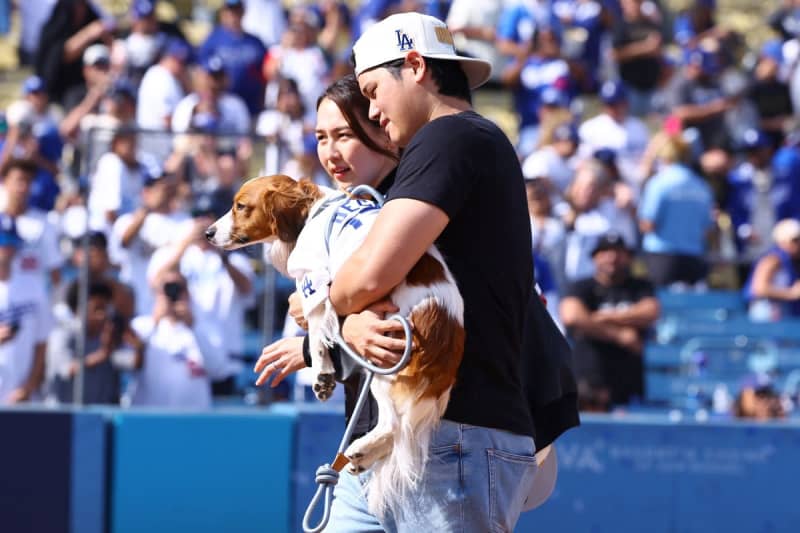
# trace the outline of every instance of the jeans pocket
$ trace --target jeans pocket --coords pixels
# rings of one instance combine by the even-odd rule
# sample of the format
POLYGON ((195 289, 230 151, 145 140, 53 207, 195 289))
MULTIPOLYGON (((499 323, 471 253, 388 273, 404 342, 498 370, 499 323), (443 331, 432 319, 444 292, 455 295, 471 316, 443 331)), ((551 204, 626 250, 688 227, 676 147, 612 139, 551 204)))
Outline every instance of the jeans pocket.
POLYGON ((495 449, 487 449, 489 476, 489 519, 493 532, 511 532, 518 519, 526 496, 530 490, 536 473, 536 457, 531 455, 519 455, 495 449))

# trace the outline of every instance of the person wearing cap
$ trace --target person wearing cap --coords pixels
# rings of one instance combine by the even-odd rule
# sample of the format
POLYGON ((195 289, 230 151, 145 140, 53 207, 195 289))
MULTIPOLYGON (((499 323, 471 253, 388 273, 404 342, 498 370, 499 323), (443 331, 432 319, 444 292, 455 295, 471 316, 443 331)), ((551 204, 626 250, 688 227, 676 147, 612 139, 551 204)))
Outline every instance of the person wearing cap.
POLYGON ((608 28, 609 15, 603 1, 587 0, 553 0, 552 5, 552 11, 564 28, 564 49, 568 51, 568 59, 572 60, 575 67, 579 68, 580 85, 583 92, 595 92, 597 88, 600 72, 602 40, 608 28))
MULTIPOLYGON (((49 17, 42 27, 34 60, 35 74, 41 77, 46 83, 46 89, 51 101, 60 104, 66 108, 72 108, 80 99, 69 102, 65 97, 72 89, 83 87, 84 81, 81 70, 81 62, 84 52, 92 45, 102 43, 111 45, 114 25, 111 20, 102 18, 102 13, 93 3, 86 0, 58 0, 49 17)), ((34 2, 40 9, 44 2, 34 2)))
POLYGON ((137 85, 147 69, 157 61, 158 55, 165 45, 168 35, 160 31, 159 24, 156 13, 154 0, 133 0, 130 7, 131 25, 129 35, 121 42, 125 57, 126 75, 137 85))
POLYGON ((279 42, 270 47, 263 60, 262 72, 267 84, 265 99, 268 108, 275 106, 279 80, 283 78, 295 79, 308 115, 306 119, 310 124, 315 121, 316 100, 326 87, 331 77, 331 70, 323 51, 317 43, 316 36, 317 29, 309 24, 304 18, 299 18, 287 27, 279 42))
POLYGON ((672 113, 680 120, 685 128, 694 128, 698 132, 702 152, 731 149, 731 136, 725 121, 725 114, 736 106, 736 99, 726 94, 717 80, 719 61, 717 52, 699 47, 688 51, 685 55, 682 76, 675 88, 672 113))
POLYGON ((90 229, 108 233, 117 218, 121 215, 134 211, 139 200, 141 190, 147 175, 147 169, 142 158, 137 154, 137 134, 134 129, 122 127, 113 131, 109 152, 102 155, 97 163, 95 171, 90 178, 90 188, 87 203, 90 229))
POLYGON ((643 121, 629 113, 628 92, 622 81, 607 81, 601 85, 599 94, 602 104, 602 112, 582 123, 579 129, 581 144, 581 154, 587 156, 602 148, 613 150, 617 156, 617 164, 622 178, 638 193, 644 179, 639 170, 639 164, 647 146, 651 133, 643 121))
POLYGON ((135 297, 135 315, 150 314, 154 301, 154 296, 147 279, 147 267, 154 252, 172 241, 189 218, 188 214, 177 207, 174 201, 178 190, 177 182, 174 176, 162 172, 155 168, 149 168, 143 184, 140 203, 134 211, 121 215, 114 223, 108 238, 108 251, 112 263, 119 266, 119 280, 131 286, 135 297))
POLYGON ((771 247, 770 235, 777 220, 800 215, 800 206, 796 205, 800 198, 800 186, 796 179, 800 174, 776 174, 773 162, 775 152, 768 137, 763 131, 750 128, 742 133, 741 149, 744 158, 729 172, 727 183, 728 188, 726 212, 730 215, 740 259, 745 260, 748 271, 750 263, 771 247))
POLYGON ((177 133, 185 133, 191 129, 193 116, 198 113, 210 113, 218 118, 218 131, 222 133, 246 135, 251 131, 251 116, 245 103, 240 96, 227 91, 228 80, 223 59, 218 56, 212 56, 201 61, 194 70, 192 78, 193 91, 178 102, 172 116, 172 132, 177 133))
POLYGON ((561 205, 559 213, 567 229, 564 265, 564 275, 568 281, 572 281, 591 276, 594 271, 594 264, 591 259, 591 251, 600 237, 613 229, 623 236, 630 247, 635 247, 638 241, 638 235, 635 219, 630 213, 618 206, 614 196, 614 185, 609 174, 599 162, 587 158, 578 164, 574 178, 565 194, 567 205, 565 210, 561 205))
POLYGON ((753 73, 754 78, 747 92, 747 98, 754 105, 759 117, 759 126, 769 137, 774 148, 781 146, 785 137, 784 132, 789 129, 794 110, 791 93, 782 71, 786 68, 783 58, 783 42, 776 40, 770 40, 763 45, 753 73))
POLYGON ((556 122, 550 122, 542 124, 539 148, 524 159, 522 166, 523 175, 527 179, 542 177, 549 179, 554 193, 562 197, 573 179, 575 171, 573 157, 577 152, 579 145, 578 131, 573 122, 564 120, 556 122), (547 169, 543 175, 537 176, 533 169, 537 169, 542 166, 547 169))
MULTIPOLYGON (((388 189, 387 200, 364 243, 342 266, 330 288, 330 300, 340 316, 358 313, 361 319, 373 318, 375 334, 366 339, 364 357, 385 367, 399 360, 404 341, 382 335, 399 327, 368 308, 383 300, 434 242, 443 254, 464 297, 466 339, 462 363, 443 419, 431 438, 431 458, 423 472, 410 473, 420 477, 407 502, 392 501, 386 513, 371 514, 360 480, 349 473, 339 477, 328 530, 468 530, 513 529, 535 480, 536 467, 535 448, 547 446, 561 431, 578 422, 568 414, 556 415, 558 431, 538 433, 536 446, 531 436, 535 433, 531 407, 524 392, 521 363, 528 306, 544 306, 533 290, 531 240, 522 173, 513 146, 498 127, 472 110, 470 90, 483 84, 491 74, 487 61, 456 55, 450 32, 442 21, 416 12, 390 16, 367 29, 353 46, 354 69, 362 93, 370 100, 370 116, 402 151, 394 184, 388 189), (493 461, 491 453, 459 454, 452 450, 481 450, 497 448, 516 455, 515 462, 493 461), (507 475, 490 480, 486 472, 501 468, 507 475)), ((550 331, 560 335, 552 322, 550 331)))
POLYGON ((748 301, 751 319, 762 321, 776 321, 791 317, 800 317, 800 222, 793 218, 786 218, 777 223, 772 232, 772 246, 755 263, 749 277, 744 285, 743 292, 748 301))
POLYGON ((198 49, 198 55, 201 61, 216 55, 223 60, 225 69, 230 85, 229 90, 244 100, 251 115, 255 117, 264 107, 264 93, 265 83, 261 73, 261 65, 267 50, 259 38, 244 31, 242 21, 246 8, 244 0, 225 0, 219 12, 219 24, 215 26, 210 34, 198 49))
POLYGON ((542 0, 532 0, 520 2, 504 2, 497 26, 496 41, 497 48, 500 53, 509 57, 523 57, 528 54, 537 29, 544 26, 552 26, 560 23, 550 10, 549 2, 542 0))
POLYGON ((175 269, 182 274, 188 282, 188 290, 191 297, 196 338, 204 359, 204 366, 211 383, 213 396, 232 396, 235 392, 235 377, 243 368, 242 364, 245 310, 255 303, 254 278, 253 268, 247 255, 241 252, 226 252, 212 245, 205 236, 205 230, 218 218, 230 209, 231 202, 223 202, 219 195, 206 193, 196 196, 192 213, 192 220, 183 225, 178 238, 154 252, 148 266, 147 276, 152 288, 159 288, 161 280, 175 269))
POLYGON ((46 212, 30 204, 33 184, 38 172, 37 164, 30 160, 13 158, 2 167, 2 190, 4 194, 4 205, 0 209, 1 213, 14 219, 16 230, 23 241, 15 255, 15 265, 14 269, 17 274, 26 278, 31 290, 47 294, 60 285, 60 271, 64 261, 58 241, 58 231, 46 212))
POLYGON ((187 72, 186 68, 192 57, 192 49, 189 44, 179 38, 172 38, 167 41, 159 61, 145 72, 138 90, 137 101, 141 103, 137 108, 136 120, 139 127, 146 130, 167 131, 171 129, 171 118, 178 104, 185 96, 183 85, 187 72))
POLYGON ((775 386, 771 377, 767 374, 760 373, 747 376, 743 379, 738 393, 732 407, 732 413, 736 418, 760 421, 766 421, 785 418, 786 414, 782 398, 775 386))
POLYGON ((716 0, 700 0, 692 3, 683 11, 676 16, 673 29, 675 42, 684 48, 694 47, 701 41, 705 39, 718 39, 724 37, 727 32, 717 24, 715 18, 716 0))
POLYGON ((530 47, 526 53, 512 58, 500 76, 502 83, 513 90, 515 110, 518 116, 519 139, 517 145, 517 151, 522 159, 530 154, 539 142, 541 96, 553 87, 567 92, 573 88, 574 82, 571 78, 568 62, 561 58, 560 45, 560 36, 555 26, 543 26, 536 29, 530 42, 530 47))
POLYGON ((26 244, 17 232, 14 218, 5 213, 0 215, 0 406, 35 400, 45 375, 45 359, 47 340, 51 325, 49 299, 44 291, 37 290, 29 285, 29 280, 18 270, 17 251, 26 244))
POLYGON ((573 351, 580 387, 591 392, 592 397, 608 397, 607 410, 614 406, 624 406, 634 399, 642 399, 644 390, 642 355, 645 342, 661 311, 653 285, 649 280, 632 277, 631 270, 633 252, 619 233, 609 232, 598 240, 592 251, 592 260, 595 265, 595 275, 577 281, 568 288, 562 298, 560 306, 560 317, 573 341, 573 351))
POLYGON ((24 99, 31 103, 36 114, 35 121, 39 128, 49 130, 53 129, 58 130, 58 121, 56 116, 50 108, 50 102, 46 90, 46 86, 44 80, 38 76, 34 75, 29 77, 23 82, 22 93, 24 99))
POLYGON ((647 267, 649 280, 660 287, 676 283, 694 285, 704 282, 708 269, 706 254, 708 248, 707 237, 714 227, 713 196, 709 185, 688 166, 690 156, 689 147, 679 134, 671 135, 661 132, 656 138, 659 145, 657 156, 660 163, 660 170, 646 182, 639 207, 639 227, 644 236, 642 243, 643 258, 647 267))
POLYGON ((88 47, 84 55, 84 65, 83 69, 85 84, 71 88, 65 96, 64 106, 66 114, 60 125, 60 132, 63 138, 74 141, 79 132, 83 118, 100 110, 101 102, 111 87, 113 82, 110 73, 110 51, 105 45, 99 44, 88 47))
POLYGON ((652 111, 652 96, 661 81, 663 68, 662 58, 664 42, 661 25, 662 15, 655 3, 642 0, 621 0, 622 16, 617 22, 612 33, 612 58, 617 63, 620 77, 628 86, 630 110, 635 116, 644 116, 652 111))

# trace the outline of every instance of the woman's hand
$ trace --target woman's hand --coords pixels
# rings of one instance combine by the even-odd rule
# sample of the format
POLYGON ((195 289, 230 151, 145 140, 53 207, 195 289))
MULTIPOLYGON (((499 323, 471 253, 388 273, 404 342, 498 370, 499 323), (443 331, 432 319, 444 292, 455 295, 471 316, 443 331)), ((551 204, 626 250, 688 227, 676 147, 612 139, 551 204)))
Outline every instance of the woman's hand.
POLYGON ((261 372, 255 383, 258 387, 273 377, 270 387, 274 388, 288 375, 306 367, 302 352, 303 337, 288 337, 279 340, 264 348, 254 368, 255 373, 261 372))
POLYGON ((385 320, 386 314, 395 313, 398 309, 390 300, 383 300, 374 304, 360 313, 349 315, 345 320, 342 326, 342 338, 364 358, 379 366, 387 368, 393 366, 401 359, 406 343, 403 333, 404 331, 401 323, 395 320, 385 320))

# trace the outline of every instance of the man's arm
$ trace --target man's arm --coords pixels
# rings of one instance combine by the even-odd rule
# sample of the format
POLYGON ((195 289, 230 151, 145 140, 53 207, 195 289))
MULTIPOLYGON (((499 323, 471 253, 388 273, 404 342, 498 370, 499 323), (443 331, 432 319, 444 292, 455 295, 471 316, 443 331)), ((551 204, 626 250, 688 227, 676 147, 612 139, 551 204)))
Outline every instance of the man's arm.
POLYGON ((12 392, 10 397, 11 403, 15 403, 29 400, 35 391, 39 389, 44 379, 45 371, 45 358, 47 345, 45 341, 35 344, 34 351, 34 358, 29 375, 24 385, 20 388, 12 392))
POLYGON ((568 296, 562 299, 559 308, 559 312, 563 325, 567 328, 586 337, 598 340, 617 343, 621 327, 611 324, 609 324, 597 318, 596 313, 591 312, 579 298, 568 296))
POLYGON ((643 329, 651 327, 658 318, 660 313, 660 305, 656 297, 650 296, 639 301, 624 309, 611 309, 598 311, 598 318, 602 320, 617 326, 630 327, 638 329, 643 329))
POLYGON ((365 241, 344 264, 337 274, 331 286, 330 299, 339 315, 346 315, 362 311, 370 304, 381 299, 403 280, 411 269, 438 237, 450 221, 445 212, 432 204, 417 200, 402 198, 385 203, 365 241))

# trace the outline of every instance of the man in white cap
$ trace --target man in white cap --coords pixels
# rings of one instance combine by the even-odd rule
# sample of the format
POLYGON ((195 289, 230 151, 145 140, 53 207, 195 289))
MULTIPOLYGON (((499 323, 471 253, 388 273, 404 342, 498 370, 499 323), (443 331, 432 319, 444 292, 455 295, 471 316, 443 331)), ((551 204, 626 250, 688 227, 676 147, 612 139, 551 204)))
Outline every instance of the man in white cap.
POLYGON ((380 123, 389 138, 403 150, 395 180, 382 211, 364 243, 342 267, 331 287, 331 300, 340 315, 349 315, 342 328, 348 342, 365 324, 374 334, 360 337, 366 358, 387 367, 397 361, 405 341, 383 335, 400 327, 369 309, 400 283, 428 248, 435 243, 446 259, 464 297, 466 338, 464 355, 444 418, 431 440, 429 460, 413 492, 382 516, 370 515, 362 488, 370 473, 340 476, 327 531, 467 531, 512 530, 529 494, 536 470, 533 422, 523 388, 520 366, 525 320, 533 285, 530 231, 522 173, 513 146, 497 126, 472 110, 470 89, 480 86, 491 76, 487 61, 457 56, 448 27, 436 18, 415 13, 404 13, 388 17, 370 27, 353 46, 353 58, 360 89, 370 100, 370 118, 380 123))

